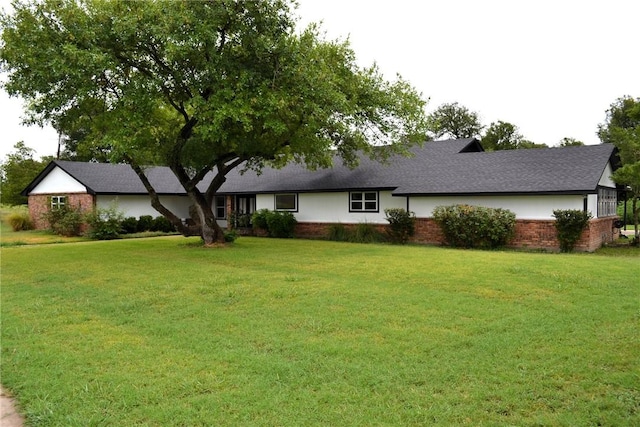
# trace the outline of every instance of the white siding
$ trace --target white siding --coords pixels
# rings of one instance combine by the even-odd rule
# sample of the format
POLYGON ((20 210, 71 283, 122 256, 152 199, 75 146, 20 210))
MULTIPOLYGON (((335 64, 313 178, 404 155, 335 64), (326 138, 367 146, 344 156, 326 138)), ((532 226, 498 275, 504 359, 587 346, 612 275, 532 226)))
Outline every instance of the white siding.
MULTIPOLYGON (((379 191, 379 212, 349 212, 349 192, 311 193, 298 193, 298 212, 294 212, 296 219, 300 222, 348 223, 377 223, 386 224, 384 209, 389 208, 406 208, 406 197, 393 197, 390 191, 379 191)), ((258 194, 256 200, 256 209, 274 209, 274 194, 258 194)))
MULTIPOLYGON (((553 210, 560 209, 583 209, 583 196, 579 195, 569 195, 547 196, 539 195, 541 196, 478 196, 456 197, 410 197, 410 210, 416 213, 416 217, 432 217, 432 213, 435 207, 443 205, 465 204, 495 208, 500 208, 507 209, 515 213, 518 219, 554 219, 553 214, 553 210)), ((594 204, 590 209, 596 209, 598 204, 594 204)))
POLYGON ((599 184, 601 186, 615 188, 615 183, 612 179, 611 177, 613 173, 613 171, 610 163, 607 163, 607 165, 600 179, 599 184))
MULTIPOLYGON (((115 202, 118 210, 122 212, 125 217, 139 217, 143 215, 150 215, 154 217, 162 215, 151 206, 151 198, 147 195, 98 195, 96 198, 96 204, 98 209, 107 209, 115 202)), ((190 200, 185 196, 160 196, 161 202, 170 210, 180 218, 187 218, 189 215, 190 200)))
POLYGON ((44 194, 77 193, 87 193, 87 188, 60 168, 56 166, 51 171, 29 194, 44 194))

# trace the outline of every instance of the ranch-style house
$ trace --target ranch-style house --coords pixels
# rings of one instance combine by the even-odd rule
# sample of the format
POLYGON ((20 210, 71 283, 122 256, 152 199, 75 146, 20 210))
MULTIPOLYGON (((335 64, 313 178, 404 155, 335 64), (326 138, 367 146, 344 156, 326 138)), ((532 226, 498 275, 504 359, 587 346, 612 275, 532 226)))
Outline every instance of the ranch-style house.
MULTIPOLYGON (((430 142, 412 149, 412 157, 394 156, 385 164, 362 157, 359 167, 350 169, 337 160, 332 168, 312 171, 295 162, 281 169, 265 168, 260 175, 250 171, 233 170, 215 197, 214 211, 222 227, 236 226, 256 210, 265 208, 292 212, 297 220, 296 236, 314 238, 327 237, 329 225, 339 223, 349 226, 365 222, 383 228, 387 223, 384 212, 385 208, 402 208, 415 213, 417 220, 414 243, 443 244, 443 235, 431 216, 434 208, 441 205, 465 204, 508 209, 516 214, 516 234, 509 246, 525 248, 557 250, 559 246, 554 225, 553 211, 557 209, 578 209, 590 212, 593 218, 575 249, 590 252, 617 237, 616 220, 617 188, 610 176, 620 163, 615 146, 608 144, 572 147, 485 152, 478 140, 472 138, 430 142)), ((111 207, 115 202, 125 216, 160 215, 151 207, 149 197, 137 176, 129 165, 58 161, 52 161, 22 192, 28 196, 30 213, 38 228, 48 228, 42 212, 67 204, 86 210, 111 207)), ((166 207, 187 220, 191 201, 168 167, 149 167, 146 173, 166 207)))

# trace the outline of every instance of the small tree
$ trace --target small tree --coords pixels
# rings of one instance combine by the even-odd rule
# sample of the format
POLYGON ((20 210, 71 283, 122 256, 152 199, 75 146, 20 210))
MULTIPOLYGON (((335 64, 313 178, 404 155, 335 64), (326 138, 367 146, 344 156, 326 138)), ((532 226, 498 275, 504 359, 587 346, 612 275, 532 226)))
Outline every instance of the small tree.
POLYGON ((401 244, 406 244, 415 233, 415 224, 416 220, 414 212, 409 212, 401 208, 393 208, 391 209, 385 209, 386 220, 390 223, 387 233, 391 242, 401 244))
POLYGON ((439 107, 427 117, 428 130, 436 140, 443 137, 457 138, 455 139, 465 138, 478 137, 483 128, 480 122, 478 114, 455 102, 448 104, 443 104, 439 107))
POLYGON ((571 252, 580 238, 584 230, 586 229, 591 218, 591 213, 580 210, 554 210, 553 215, 556 219, 555 224, 561 252, 571 252))

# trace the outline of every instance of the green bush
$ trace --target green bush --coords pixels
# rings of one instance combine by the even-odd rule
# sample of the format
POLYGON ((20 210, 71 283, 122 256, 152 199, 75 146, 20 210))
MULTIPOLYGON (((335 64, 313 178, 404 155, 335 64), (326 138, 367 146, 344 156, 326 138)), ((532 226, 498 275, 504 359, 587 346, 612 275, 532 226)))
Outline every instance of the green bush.
POLYGON ((121 225, 124 219, 123 213, 119 211, 116 206, 112 206, 105 209, 97 209, 93 212, 88 214, 86 217, 87 222, 89 226, 88 231, 88 236, 93 239, 104 240, 117 239, 122 230, 122 226, 121 225))
POLYGON ((127 217, 125 218, 124 218, 121 224, 122 232, 124 234, 130 234, 135 233, 137 232, 138 224, 138 219, 134 217, 127 217))
POLYGON ((151 231, 153 226, 153 217, 150 215, 143 215, 139 217, 138 221, 137 232, 140 232, 151 231))
POLYGON ((451 206, 437 206, 433 212, 433 218, 441 228, 448 244, 455 247, 476 248, 495 248, 506 245, 513 236, 515 231, 515 214, 505 209, 465 205, 453 205, 451 206))
POLYGON ((171 222, 165 217, 161 215, 153 219, 151 227, 151 231, 155 231, 159 232, 170 233, 175 231, 175 228, 171 222))
POLYGON ((291 212, 271 211, 267 209, 261 209, 253 213, 252 219, 253 227, 259 229, 266 230, 269 237, 284 238, 290 238, 294 236, 295 225, 298 223, 295 217, 291 212))
POLYGON ((84 223, 84 216, 78 207, 76 208, 66 205, 59 208, 51 209, 43 215, 45 219, 49 224, 52 231, 57 234, 68 237, 81 235, 82 226, 84 223))
MULTIPOLYGON (((626 201, 621 202, 617 207, 617 214, 623 222, 628 225, 632 225, 634 224, 632 200, 631 199, 626 201), (626 219, 625 216, 625 203, 626 205, 626 219)), ((640 204, 640 202, 637 202, 637 205, 640 204)))
POLYGON ((229 243, 233 243, 236 239, 237 241, 238 236, 237 232, 234 230, 230 230, 232 231, 225 231, 224 234, 225 242, 229 243))
POLYGON ((554 224, 557 231, 557 237, 559 241, 561 252, 571 252, 580 238, 584 230, 586 229, 591 218, 591 213, 580 210, 554 210, 553 215, 556 219, 555 224, 554 224))
POLYGON ((290 212, 270 211, 267 217, 268 234, 272 237, 281 238, 290 238, 294 237, 294 233, 297 222, 294 215, 290 212))
POLYGON ((340 223, 335 223, 337 224, 332 224, 328 226, 328 239, 334 241, 351 241, 351 234, 348 229, 345 225, 340 223))
POLYGON ((392 243, 402 244, 406 244, 415 233, 415 224, 416 220, 414 212, 409 212, 402 208, 384 209, 386 218, 390 225, 387 231, 389 239, 392 243))
POLYGON ((268 226, 267 217, 270 211, 267 209, 261 209, 254 212, 251 218, 251 221, 253 228, 268 231, 268 226))
POLYGON ((7 219, 8 224, 12 227, 13 231, 22 231, 31 230, 35 227, 28 213, 24 211, 10 213, 7 219))
POLYGON ((350 237, 350 241, 357 243, 374 243, 383 242, 384 238, 382 234, 378 231, 375 225, 365 222, 357 224, 352 233, 350 237))

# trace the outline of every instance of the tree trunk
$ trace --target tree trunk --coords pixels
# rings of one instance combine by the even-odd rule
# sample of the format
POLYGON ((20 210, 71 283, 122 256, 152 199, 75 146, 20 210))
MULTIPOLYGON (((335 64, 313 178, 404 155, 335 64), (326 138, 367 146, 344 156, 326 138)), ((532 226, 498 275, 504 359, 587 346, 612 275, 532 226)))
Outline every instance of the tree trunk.
POLYGON ((200 235, 205 245, 210 245, 218 243, 225 243, 225 237, 222 229, 217 222, 210 203, 200 194, 190 192, 189 195, 194 204, 192 207, 196 215, 193 219, 196 221, 196 225, 200 231, 200 235))

